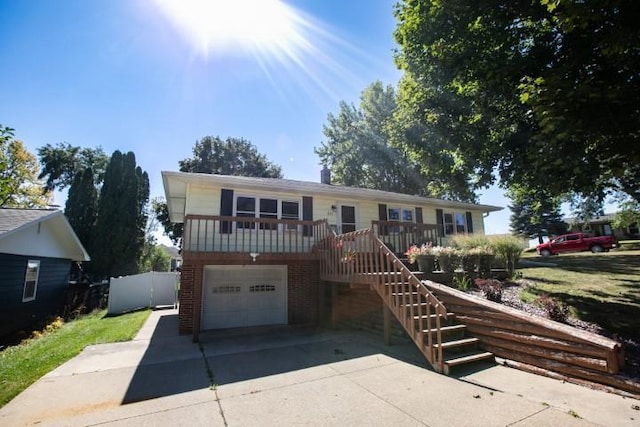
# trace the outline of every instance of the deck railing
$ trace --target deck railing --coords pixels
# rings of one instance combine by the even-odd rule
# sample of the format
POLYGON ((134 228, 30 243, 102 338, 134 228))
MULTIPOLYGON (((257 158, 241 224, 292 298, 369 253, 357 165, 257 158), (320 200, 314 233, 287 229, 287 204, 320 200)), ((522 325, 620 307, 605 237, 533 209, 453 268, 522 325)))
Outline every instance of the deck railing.
POLYGON ((317 248, 321 254, 320 261, 321 279, 331 281, 368 284, 374 288, 390 311, 395 316, 411 338, 435 369, 439 372, 444 371, 442 348, 441 319, 447 319, 447 309, 397 257, 369 228, 340 235, 329 234, 326 239, 318 243, 317 248))
POLYGON ((387 247, 397 254, 403 253, 413 244, 431 243, 433 245, 442 245, 442 240, 438 233, 438 226, 434 224, 422 224, 410 222, 392 221, 382 221, 374 220, 372 223, 372 231, 387 247))
POLYGON ((311 252, 316 243, 326 238, 329 231, 326 220, 314 221, 307 221, 267 218, 220 216, 188 215, 184 222, 183 242, 182 247, 184 253, 195 252, 288 253, 302 253, 311 252))

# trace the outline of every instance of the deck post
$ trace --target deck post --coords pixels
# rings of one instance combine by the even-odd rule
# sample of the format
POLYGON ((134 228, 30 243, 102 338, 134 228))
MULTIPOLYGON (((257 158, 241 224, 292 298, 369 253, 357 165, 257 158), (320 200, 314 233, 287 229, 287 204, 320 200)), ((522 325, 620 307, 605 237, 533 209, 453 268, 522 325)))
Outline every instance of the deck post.
POLYGON ((383 320, 383 324, 384 344, 390 347, 391 343, 391 312, 389 308, 386 303, 382 300, 383 320))
POLYGON ((334 330, 337 326, 337 312, 336 308, 337 294, 337 283, 335 282, 331 282, 331 326, 334 330))

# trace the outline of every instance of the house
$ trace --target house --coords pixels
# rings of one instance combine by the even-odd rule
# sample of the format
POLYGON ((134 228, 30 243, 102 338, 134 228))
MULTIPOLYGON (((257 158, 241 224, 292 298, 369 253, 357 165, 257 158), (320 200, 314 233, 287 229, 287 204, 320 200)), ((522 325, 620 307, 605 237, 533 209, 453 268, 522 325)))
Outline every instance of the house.
POLYGON ((411 243, 430 242, 443 245, 453 236, 460 234, 484 233, 483 215, 502 209, 494 206, 456 202, 381 191, 283 179, 258 178, 164 171, 162 175, 170 218, 173 222, 185 224, 182 245, 182 271, 180 295, 180 332, 197 335, 201 330, 274 324, 317 323, 319 314, 320 264, 316 245, 330 233, 347 233, 368 228, 397 253, 403 253, 411 243))
MULTIPOLYGON (((337 324, 372 319, 382 332, 385 344, 398 331, 413 342, 436 371, 447 374, 468 364, 493 360, 497 356, 511 361, 521 367, 531 366, 585 380, 620 385, 620 381, 610 378, 624 365, 624 350, 618 342, 482 299, 438 282, 440 272, 411 271, 400 257, 410 244, 426 242, 446 246, 454 235, 484 234, 483 218, 500 207, 449 201, 373 190, 332 185, 325 169, 320 183, 286 180, 162 171, 164 188, 171 221, 183 224, 181 280, 179 294, 179 331, 192 335, 195 341, 206 330, 268 325, 337 324)), ((471 273, 457 271, 465 278, 471 273)))
POLYGON ((27 330, 37 323, 52 315, 59 314, 64 306, 72 262, 77 261, 90 261, 89 256, 61 211, 53 209, 24 209, 0 208, 0 337, 22 330, 27 330))
POLYGON ((613 228, 612 222, 616 214, 614 213, 606 213, 590 219, 586 224, 575 218, 566 218, 565 221, 568 224, 570 231, 590 233, 598 236, 613 235, 617 240, 640 239, 640 230, 638 224, 633 224, 625 228, 613 228))

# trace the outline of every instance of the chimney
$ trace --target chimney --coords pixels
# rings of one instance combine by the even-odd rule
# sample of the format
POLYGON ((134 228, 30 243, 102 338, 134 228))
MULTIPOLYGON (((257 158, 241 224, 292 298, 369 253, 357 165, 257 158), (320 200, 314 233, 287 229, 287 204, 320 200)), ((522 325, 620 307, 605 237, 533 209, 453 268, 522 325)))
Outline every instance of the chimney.
POLYGON ((322 166, 324 167, 321 171, 321 180, 320 180, 322 184, 326 184, 331 185, 331 173, 326 164, 322 166))

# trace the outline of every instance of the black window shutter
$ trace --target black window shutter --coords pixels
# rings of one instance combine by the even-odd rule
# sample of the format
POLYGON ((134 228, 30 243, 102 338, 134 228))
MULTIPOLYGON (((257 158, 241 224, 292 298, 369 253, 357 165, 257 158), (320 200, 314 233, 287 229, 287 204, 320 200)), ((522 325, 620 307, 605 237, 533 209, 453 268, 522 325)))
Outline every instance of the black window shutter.
POLYGON ((466 220, 467 230, 469 234, 474 233, 473 228, 472 213, 470 212, 466 212, 466 220))
MULTIPOLYGON (((221 195, 220 210, 220 216, 233 216, 233 190, 226 189, 222 189, 221 195)), ((231 233, 231 222, 227 221, 222 221, 220 231, 221 234, 227 234, 231 233)))
POLYGON ((415 207, 415 222, 419 224, 423 224, 423 212, 421 207, 415 207))
POLYGON ((436 218, 438 229, 438 236, 440 237, 444 237, 444 233, 443 214, 443 210, 441 209, 436 209, 436 218))
MULTIPOLYGON (((303 196, 302 201, 302 221, 313 221, 313 198, 308 196, 303 196)), ((303 228, 303 236, 313 236, 313 230, 312 226, 304 225, 303 228)))
MULTIPOLYGON (((387 205, 385 204, 378 204, 379 214, 379 220, 382 221, 386 221, 388 220, 388 216, 387 205)), ((383 225, 379 225, 379 235, 383 236, 384 235, 388 235, 388 233, 387 226, 383 225)))

